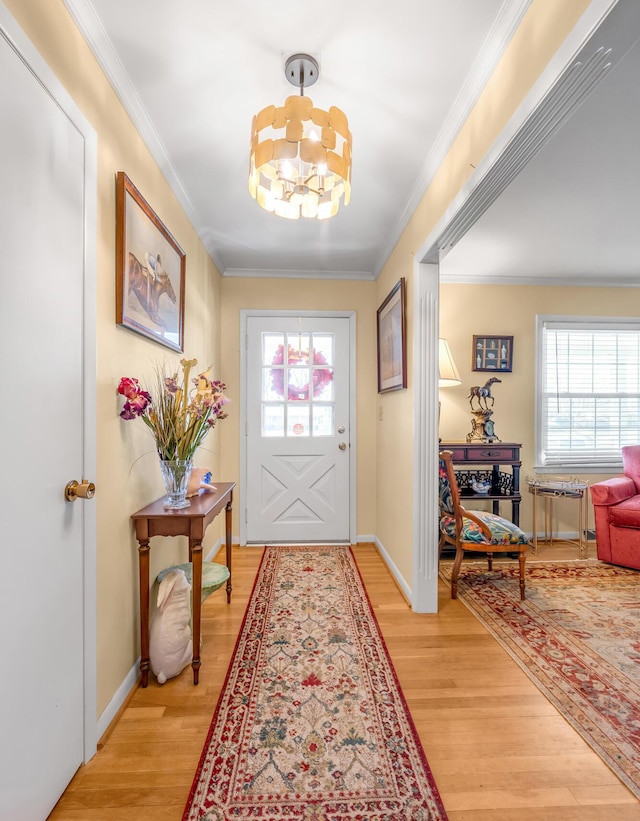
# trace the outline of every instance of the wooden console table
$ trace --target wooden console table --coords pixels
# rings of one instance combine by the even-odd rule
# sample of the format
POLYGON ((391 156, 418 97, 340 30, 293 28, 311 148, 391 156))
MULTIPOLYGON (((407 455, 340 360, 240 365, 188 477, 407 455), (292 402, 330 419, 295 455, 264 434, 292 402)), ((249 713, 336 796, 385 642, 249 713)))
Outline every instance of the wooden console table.
POLYGON ((206 529, 221 510, 225 509, 226 553, 226 563, 230 573, 226 586, 227 602, 231 601, 231 538, 233 489, 237 483, 216 482, 216 492, 202 492, 198 495, 190 498, 191 503, 189 507, 177 510, 166 510, 163 506, 164 496, 130 516, 135 521, 135 531, 139 548, 141 654, 140 668, 142 676, 141 686, 147 688, 150 663, 149 656, 149 592, 150 588, 149 565, 150 539, 154 536, 187 536, 189 541, 189 560, 192 564, 192 617, 193 651, 192 664, 194 685, 199 684, 200 652, 202 563, 202 543, 206 529))
POLYGON ((493 443, 439 442, 439 451, 447 450, 452 452, 452 461, 456 469, 456 476, 460 490, 462 504, 466 506, 469 499, 492 501, 492 513, 500 515, 499 507, 500 501, 510 501, 512 506, 511 521, 519 527, 519 508, 522 497, 520 491, 520 470, 521 466, 520 453, 521 444, 506 442, 493 443), (492 483, 488 494, 479 494, 474 492, 471 482, 479 478, 486 479, 492 483), (499 470, 502 465, 510 469, 509 473, 499 470), (457 471, 458 466, 464 470, 457 471))

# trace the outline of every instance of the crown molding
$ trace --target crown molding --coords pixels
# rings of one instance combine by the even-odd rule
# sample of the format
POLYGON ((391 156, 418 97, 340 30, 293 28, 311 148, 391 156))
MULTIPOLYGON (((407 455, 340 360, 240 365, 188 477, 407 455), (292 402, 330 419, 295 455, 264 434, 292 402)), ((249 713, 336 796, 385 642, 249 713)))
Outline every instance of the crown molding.
POLYGON ((373 281, 375 278, 371 271, 337 271, 315 270, 307 271, 291 270, 269 269, 252 269, 226 268, 223 273, 223 277, 234 278, 274 278, 307 279, 344 280, 373 281))
POLYGON ((549 274, 541 276, 524 275, 520 276, 457 274, 447 276, 441 273, 440 282, 444 284, 483 285, 518 285, 552 287, 577 287, 636 288, 640 287, 640 276, 631 274, 627 275, 606 277, 606 276, 587 277, 583 275, 557 275, 549 274))

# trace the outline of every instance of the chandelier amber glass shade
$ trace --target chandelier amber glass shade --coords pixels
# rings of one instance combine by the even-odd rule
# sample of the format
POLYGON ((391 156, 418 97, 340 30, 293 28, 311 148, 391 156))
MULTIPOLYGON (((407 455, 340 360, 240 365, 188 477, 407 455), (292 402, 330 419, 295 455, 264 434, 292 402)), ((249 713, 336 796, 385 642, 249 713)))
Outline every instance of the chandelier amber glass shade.
POLYGON ((262 208, 286 219, 310 218, 327 219, 338 213, 341 202, 349 204, 351 189, 351 162, 352 138, 346 115, 338 108, 333 106, 327 111, 314 107, 311 98, 302 95, 288 97, 283 106, 268 105, 252 119, 249 179, 249 192, 262 208))

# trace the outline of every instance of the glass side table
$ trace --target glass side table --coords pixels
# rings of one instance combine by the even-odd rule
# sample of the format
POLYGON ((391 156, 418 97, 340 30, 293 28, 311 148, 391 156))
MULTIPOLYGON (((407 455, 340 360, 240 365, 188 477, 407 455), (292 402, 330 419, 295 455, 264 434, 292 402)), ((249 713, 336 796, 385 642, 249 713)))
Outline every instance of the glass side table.
POLYGON ((588 509, 586 502, 588 483, 580 479, 572 477, 550 476, 531 478, 527 477, 529 491, 533 496, 533 553, 537 554, 538 544, 537 505, 539 496, 543 499, 544 519, 544 538, 539 540, 553 545, 553 503, 557 498, 578 500, 578 540, 563 540, 578 545, 578 558, 583 559, 588 558, 588 544, 587 537, 588 523, 587 519, 588 509))

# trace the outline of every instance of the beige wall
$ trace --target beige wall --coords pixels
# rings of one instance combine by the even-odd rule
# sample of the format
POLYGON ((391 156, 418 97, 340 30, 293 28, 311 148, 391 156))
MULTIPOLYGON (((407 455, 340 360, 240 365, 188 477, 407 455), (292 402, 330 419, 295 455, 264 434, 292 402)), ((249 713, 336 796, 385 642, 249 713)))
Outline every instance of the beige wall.
POLYGON ((388 394, 379 399, 384 419, 377 427, 377 475, 378 499, 377 534, 407 582, 412 579, 412 546, 413 506, 421 501, 413 499, 412 362, 412 312, 414 268, 417 253, 463 186, 487 152, 588 5, 588 0, 569 0, 559 3, 548 0, 533 0, 519 28, 440 167, 378 278, 377 299, 381 302, 400 275, 408 278, 408 344, 409 386, 407 391, 388 394), (394 487, 394 494, 385 494, 384 488, 394 487))
MULTIPOLYGON (((116 387, 121 376, 151 377, 155 361, 177 363, 179 357, 168 349, 115 325, 115 175, 120 169, 126 172, 186 252, 185 353, 203 363, 220 363, 220 278, 195 232, 133 126, 60 0, 6 0, 6 5, 98 134, 97 229, 97 467, 95 504, 97 508, 97 708, 100 715, 126 677, 139 654, 137 549, 128 515, 163 492, 152 440, 142 422, 121 422, 116 387)), ((152 573, 177 560, 178 541, 166 540, 152 549, 152 573)), ((220 432, 216 430, 207 445, 211 446, 220 432)), ((216 535, 212 527, 208 544, 216 535)))
MULTIPOLYGON (((449 342, 462 382, 460 386, 442 389, 440 393, 441 403, 440 435, 443 440, 464 440, 471 429, 471 416, 467 397, 470 386, 484 383, 489 374, 473 372, 471 368, 473 334, 514 335, 513 372, 500 374, 502 382, 493 386, 492 392, 495 402, 493 419, 497 436, 503 441, 522 443, 522 477, 535 476, 535 359, 536 315, 541 314, 588 316, 634 317, 640 316, 640 288, 551 287, 456 284, 440 286, 440 332, 449 342)), ((555 528, 562 532, 577 530, 576 504, 567 502, 555 506, 558 516, 555 528)), ((520 524, 527 532, 532 530, 532 499, 523 480, 520 524)), ((593 482, 604 477, 598 474, 582 474, 586 481, 593 482)), ((511 516, 510 505, 502 505, 501 514, 511 516)), ((589 503, 589 518, 593 524, 593 512, 589 503)))
MULTIPOLYGON (((352 310, 356 311, 356 353, 357 495, 357 533, 367 535, 376 534, 376 503, 375 488, 376 454, 370 443, 374 441, 377 383, 375 282, 308 279, 267 279, 223 278, 222 291, 222 330, 224 342, 222 350, 222 366, 229 383, 228 395, 237 405, 240 395, 240 311, 244 309, 325 311, 352 310)), ((222 444, 222 456, 227 476, 240 477, 239 450, 239 414, 234 414, 226 421, 222 444)), ((239 534, 238 515, 240 505, 234 505, 234 536, 239 534)), ((239 488, 239 497, 243 499, 243 489, 239 488)))

